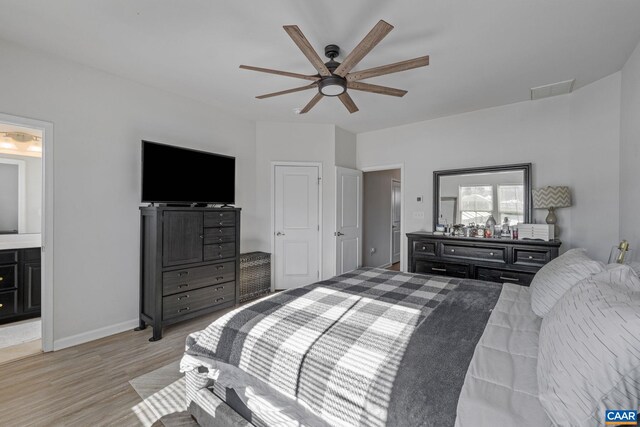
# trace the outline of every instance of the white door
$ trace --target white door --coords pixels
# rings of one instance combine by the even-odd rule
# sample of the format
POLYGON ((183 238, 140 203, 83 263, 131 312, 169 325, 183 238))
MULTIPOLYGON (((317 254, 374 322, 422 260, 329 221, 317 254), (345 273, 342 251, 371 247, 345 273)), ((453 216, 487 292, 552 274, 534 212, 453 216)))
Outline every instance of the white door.
POLYGON ((391 250, 392 258, 392 263, 396 263, 400 261, 401 233, 401 182, 396 180, 392 180, 392 225, 391 230, 392 252, 391 250))
POLYGON ((275 166, 274 189, 274 243, 275 289, 288 289, 316 282, 319 278, 319 168, 315 166, 275 166))
POLYGON ((354 270, 362 265, 362 171, 338 167, 336 167, 336 181, 337 185, 336 200, 337 213, 336 218, 336 233, 336 271, 337 275, 354 270))

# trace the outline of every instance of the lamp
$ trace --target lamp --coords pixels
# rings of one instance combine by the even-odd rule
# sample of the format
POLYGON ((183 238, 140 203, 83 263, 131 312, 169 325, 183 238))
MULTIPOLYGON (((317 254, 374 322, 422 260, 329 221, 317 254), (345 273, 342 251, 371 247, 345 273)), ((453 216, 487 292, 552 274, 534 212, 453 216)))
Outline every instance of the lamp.
POLYGON ((533 190, 533 204, 535 209, 548 209, 549 212, 546 218, 546 223, 555 226, 555 237, 559 236, 560 232, 557 223, 557 218, 555 214, 555 209, 558 208, 571 207, 571 196, 569 187, 565 186, 548 186, 542 188, 533 190))
POLYGON ((318 86, 319 90, 323 95, 328 96, 338 96, 345 92, 347 84, 346 79, 336 75, 330 75, 332 76, 322 77, 318 82, 318 86))

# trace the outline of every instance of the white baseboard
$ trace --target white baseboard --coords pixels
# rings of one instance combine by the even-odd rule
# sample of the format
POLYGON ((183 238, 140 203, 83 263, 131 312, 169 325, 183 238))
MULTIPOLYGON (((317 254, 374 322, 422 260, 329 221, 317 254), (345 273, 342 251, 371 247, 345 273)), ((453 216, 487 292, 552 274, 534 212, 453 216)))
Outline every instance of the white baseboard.
POLYGON ((75 335, 54 340, 53 349, 55 351, 81 344, 133 329, 139 325, 139 319, 132 319, 134 320, 127 321, 101 328, 85 332, 75 335))

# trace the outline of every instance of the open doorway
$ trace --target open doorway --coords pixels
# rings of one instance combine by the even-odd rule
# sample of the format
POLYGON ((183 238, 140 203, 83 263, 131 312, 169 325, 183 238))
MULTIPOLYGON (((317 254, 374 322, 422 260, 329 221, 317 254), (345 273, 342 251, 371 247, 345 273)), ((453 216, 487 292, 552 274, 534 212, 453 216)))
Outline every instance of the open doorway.
POLYGON ((401 271, 402 213, 402 192, 401 171, 400 167, 386 170, 364 171, 363 179, 363 266, 385 268, 401 271))
POLYGON ((27 125, 30 120, 1 115, 0 120, 0 364, 38 353, 43 350, 42 296, 43 270, 42 258, 43 236, 45 222, 43 145, 45 137, 45 127, 27 125))

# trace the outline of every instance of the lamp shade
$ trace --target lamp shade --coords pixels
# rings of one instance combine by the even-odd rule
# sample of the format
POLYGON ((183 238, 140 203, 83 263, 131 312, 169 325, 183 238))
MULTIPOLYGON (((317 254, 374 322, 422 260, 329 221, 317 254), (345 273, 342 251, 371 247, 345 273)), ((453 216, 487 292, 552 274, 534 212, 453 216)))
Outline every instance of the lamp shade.
POLYGON ((532 190, 534 208, 539 209, 558 208, 571 207, 571 195, 569 187, 565 186, 549 186, 532 190))

